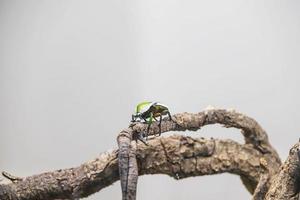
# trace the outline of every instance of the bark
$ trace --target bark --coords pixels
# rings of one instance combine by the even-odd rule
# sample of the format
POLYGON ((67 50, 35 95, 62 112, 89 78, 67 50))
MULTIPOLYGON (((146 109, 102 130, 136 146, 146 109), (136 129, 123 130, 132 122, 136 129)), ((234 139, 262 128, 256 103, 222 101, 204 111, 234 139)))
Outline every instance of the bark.
POLYGON ((266 199, 267 200, 287 200, 285 199, 294 200, 298 200, 299 198, 300 186, 300 143, 297 143, 290 151, 289 155, 286 161, 281 168, 280 172, 274 177, 273 183, 270 188, 267 194, 266 199))
MULTIPOLYGON (((139 134, 143 134, 147 128, 146 124, 138 123, 132 124, 121 132, 118 137, 119 149, 103 153, 97 158, 77 167, 49 172, 23 178, 13 176, 7 173, 2 174, 13 182, 9 184, 0 184, 0 200, 43 200, 76 199, 86 197, 110 185, 120 179, 122 190, 122 198, 128 200, 135 200, 138 176, 146 174, 165 174, 176 179, 181 179, 189 177, 225 173, 232 173, 240 176, 244 185, 253 195, 253 200, 264 199, 277 199, 294 200, 298 199, 300 180, 300 142, 291 149, 288 158, 282 166, 277 153, 270 144, 266 133, 255 120, 233 110, 209 109, 196 114, 183 113, 172 116, 172 120, 165 118, 162 123, 162 132, 173 131, 198 130, 205 125, 219 123, 227 127, 240 128, 245 139, 245 144, 240 144, 231 140, 226 140, 195 138, 177 135, 166 137, 154 137, 149 140, 147 145, 135 141, 139 134)), ((150 130, 150 135, 158 134, 158 124, 154 123, 150 130)))
MULTIPOLYGON (((268 174, 267 176, 270 177, 277 173, 281 164, 281 161, 275 149, 269 143, 267 134, 255 120, 243 114, 239 113, 234 110, 217 109, 213 108, 209 108, 204 111, 195 114, 191 113, 182 113, 174 115, 171 119, 167 117, 163 121, 161 125, 161 132, 176 131, 195 131, 206 125, 219 123, 228 128, 232 127, 240 129, 245 139, 245 144, 249 145, 262 153, 266 164, 273 167, 265 167, 268 174)), ((136 200, 135 194, 136 186, 138 174, 128 174, 124 169, 128 170, 128 166, 131 165, 128 159, 124 159, 129 157, 128 153, 130 152, 127 148, 130 148, 130 144, 133 139, 146 132, 148 125, 141 123, 134 123, 127 129, 118 136, 118 142, 119 148, 123 150, 120 151, 119 158, 121 160, 120 165, 120 170, 121 184, 123 195, 123 200, 136 200), (132 190, 129 188, 135 188, 132 190)), ((252 182, 252 180, 245 176, 241 176, 242 180, 252 194, 256 187, 256 183, 252 182)), ((154 122, 151 126, 151 128, 148 134, 151 135, 155 135, 159 134, 159 129, 158 122, 154 122)), ((265 184, 269 184, 269 182, 260 183, 260 187, 265 187, 265 184)), ((256 193, 262 193, 262 189, 256 193)), ((131 151, 133 155, 134 151, 131 151)), ((131 161, 135 162, 134 159, 131 161)))
MULTIPOLYGON (((258 182, 261 173, 260 166, 260 159, 263 155, 258 151, 247 145, 242 145, 231 140, 205 139, 199 139, 177 135, 164 138, 156 138, 149 141, 149 145, 139 144, 136 148, 136 153, 139 175, 150 174, 165 174, 177 179, 181 179, 193 176, 198 176, 223 173, 226 172, 234 174, 246 176, 254 182, 258 182)), ((105 152, 95 159, 85 163, 78 167, 54 171, 28 177, 13 183, 5 185, 0 185, 0 200, 12 200, 16 199, 20 200, 65 199, 73 199, 86 197, 110 185, 119 179, 118 166, 118 149, 111 152, 105 152)))

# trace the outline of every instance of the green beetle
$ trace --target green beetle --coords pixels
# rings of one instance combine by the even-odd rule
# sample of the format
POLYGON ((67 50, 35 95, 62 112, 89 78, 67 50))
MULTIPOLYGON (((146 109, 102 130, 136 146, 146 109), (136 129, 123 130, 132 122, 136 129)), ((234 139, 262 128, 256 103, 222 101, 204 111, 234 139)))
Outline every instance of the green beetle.
POLYGON ((161 127, 162 117, 166 115, 168 115, 170 120, 172 120, 172 119, 171 115, 167 106, 158 102, 150 102, 146 101, 148 102, 143 102, 139 103, 136 107, 136 111, 135 112, 132 116, 132 122, 143 122, 148 123, 147 134, 146 132, 147 136, 151 125, 153 121, 154 120, 159 122, 158 127, 159 125, 159 135, 161 135, 161 127), (157 119, 159 116, 159 120, 157 119))

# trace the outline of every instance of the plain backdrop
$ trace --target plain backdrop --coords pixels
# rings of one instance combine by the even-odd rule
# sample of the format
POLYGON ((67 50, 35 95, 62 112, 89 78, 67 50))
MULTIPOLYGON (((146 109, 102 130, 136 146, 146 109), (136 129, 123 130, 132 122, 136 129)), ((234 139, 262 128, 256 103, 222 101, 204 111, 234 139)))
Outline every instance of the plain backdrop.
MULTIPOLYGON (((162 0, 112 0, 108 1, 30 0, 24 1, 0 0, 0 171, 5 170, 19 176, 26 176, 52 170, 77 166, 83 162, 94 158, 102 152, 116 147, 116 137, 119 131, 128 126, 134 108, 137 103, 144 100, 159 101, 169 106, 172 113, 183 112, 199 112, 209 105, 221 108, 234 108, 256 119, 268 133, 271 143, 278 151, 282 159, 285 159, 291 146, 298 141, 300 130, 300 97, 299 92, 300 78, 300 1, 294 0, 251 1, 243 0, 184 1, 162 0)), ((163 175, 141 176, 138 185, 138 199, 146 200, 155 199, 175 200, 186 199, 250 199, 251 197, 243 186, 238 176, 225 174, 221 175, 198 177, 177 181, 163 175)), ((215 125, 206 127, 195 133, 180 133, 196 136, 229 138, 244 142, 238 130, 225 128, 215 125)), ((121 198, 120 182, 116 183, 89 197, 88 200, 121 198)))

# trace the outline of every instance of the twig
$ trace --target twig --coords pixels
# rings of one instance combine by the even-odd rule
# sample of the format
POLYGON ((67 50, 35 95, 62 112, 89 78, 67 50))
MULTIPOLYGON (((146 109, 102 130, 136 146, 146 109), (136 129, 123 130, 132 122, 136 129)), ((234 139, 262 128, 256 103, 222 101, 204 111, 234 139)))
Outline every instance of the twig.
POLYGON ((20 181, 22 181, 22 178, 15 176, 7 172, 3 171, 2 174, 4 177, 8 179, 14 183, 20 181))

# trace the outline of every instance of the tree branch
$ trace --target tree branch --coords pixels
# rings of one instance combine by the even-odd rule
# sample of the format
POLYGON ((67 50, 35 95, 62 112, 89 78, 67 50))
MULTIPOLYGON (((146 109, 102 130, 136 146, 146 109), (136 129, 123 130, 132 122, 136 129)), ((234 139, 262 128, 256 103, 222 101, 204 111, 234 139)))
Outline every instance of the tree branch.
MULTIPOLYGON (((245 115, 232 110, 209 108, 204 111, 195 114, 191 113, 182 113, 173 115, 171 121, 168 117, 163 120, 161 124, 161 132, 176 131, 187 131, 185 130, 194 131, 199 130, 202 126, 216 123, 223 124, 226 128, 232 127, 237 128, 242 130, 242 133, 245 139, 245 143, 258 150, 265 155, 264 158, 267 164, 272 166, 272 168, 267 167, 269 176, 277 173, 281 164, 281 161, 276 151, 269 143, 267 134, 255 120, 245 115)), ((128 174, 129 166, 132 165, 128 159, 130 157, 129 152, 135 155, 135 151, 129 151, 131 141, 147 131, 148 124, 138 123, 132 123, 129 128, 119 134, 118 139, 118 143, 120 150, 119 156, 120 162, 119 168, 120 172, 123 200, 135 200, 135 192, 138 175, 137 173, 128 174), (129 179, 133 181, 129 183, 129 179)), ((246 177, 241 177, 248 190, 253 194, 255 187, 249 187, 255 185, 246 177)), ((151 126, 149 133, 149 135, 154 135, 159 134, 159 129, 158 122, 154 122, 151 126)), ((262 188, 265 184, 260 184, 262 188)), ((135 162, 133 157, 131 161, 135 162)), ((136 173, 137 169, 134 170, 136 173)))
MULTIPOLYGON (((257 122, 253 119, 245 115, 234 110, 227 109, 216 109, 209 107, 205 111, 194 114, 195 113, 181 113, 173 115, 171 120, 168 118, 163 119, 161 127, 161 132, 178 131, 197 131, 202 127, 206 125, 215 124, 221 124, 228 128, 234 128, 241 129, 243 135, 245 139, 246 144, 250 144, 263 153, 271 153, 275 156, 279 163, 281 162, 279 157, 277 153, 273 147, 269 143, 267 134, 257 122)), ((139 123, 135 123, 130 126, 134 135, 135 134, 146 132, 148 124, 139 123)), ((159 129, 158 122, 154 122, 151 126, 149 135, 155 135, 159 134, 159 129)))
MULTIPOLYGON (((246 176, 254 182, 258 182, 261 173, 260 166, 260 159, 264 154, 252 148, 248 145, 241 145, 231 140, 203 139, 196 139, 179 135, 165 138, 156 138, 149 141, 149 145, 139 144, 136 148, 136 153, 139 175, 148 174, 166 174, 174 178, 179 179, 188 177, 222 173, 226 172, 246 176)), ((119 179, 118 168, 117 150, 101 154, 98 158, 83 164, 79 167, 60 170, 45 173, 24 178, 18 182, 0 185, 0 200, 16 200, 73 199, 85 197, 98 191, 110 185, 119 179)))
POLYGON ((300 185, 300 142, 295 145, 291 149, 288 157, 284 164, 283 164, 279 173, 273 178, 273 182, 266 196, 266 200, 297 200, 299 199, 300 185))
MULTIPOLYGON (((206 139, 202 138, 198 139, 183 136, 157 137, 152 138, 146 146, 142 143, 137 144, 134 140, 147 129, 147 125, 142 123, 133 123, 118 135, 118 141, 119 149, 101 154, 99 157, 78 167, 44 173, 24 178, 16 177, 7 173, 3 175, 13 182, 8 184, 0 184, 0 200, 33 200, 76 199, 88 196, 117 181, 120 176, 123 200, 134 200, 136 196, 136 188, 139 175, 150 174, 166 174, 176 179, 180 179, 193 176, 198 176, 222 173, 230 173, 239 175, 247 189, 253 194, 253 200, 271 199, 288 200, 298 200, 300 188, 300 142, 293 147, 286 162, 282 165, 277 153, 270 144, 266 133, 255 120, 233 110, 215 109, 211 108, 197 114, 183 113, 172 116, 172 120, 165 118, 161 125, 162 132, 173 131, 198 130, 205 125, 218 123, 230 127, 241 129, 245 140, 245 144, 239 144, 231 140, 206 139)), ((149 135, 154 135, 159 133, 158 123, 154 122, 151 127, 149 135)))

